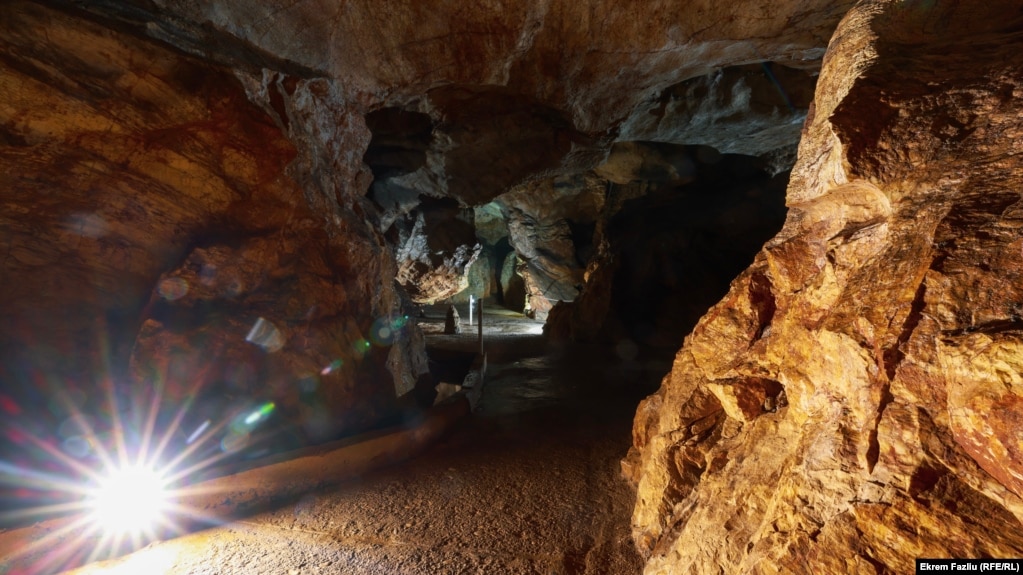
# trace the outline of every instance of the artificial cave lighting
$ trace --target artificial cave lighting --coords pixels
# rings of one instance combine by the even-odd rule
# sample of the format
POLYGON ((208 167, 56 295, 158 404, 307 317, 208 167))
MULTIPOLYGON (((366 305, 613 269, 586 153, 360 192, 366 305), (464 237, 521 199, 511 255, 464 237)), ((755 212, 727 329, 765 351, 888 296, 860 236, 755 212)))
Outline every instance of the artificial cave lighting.
POLYGON ((142 465, 132 465, 116 469, 106 476, 91 494, 90 503, 92 517, 100 528, 107 534, 136 537, 154 532, 156 528, 164 519, 170 503, 168 494, 166 478, 153 468, 142 465))

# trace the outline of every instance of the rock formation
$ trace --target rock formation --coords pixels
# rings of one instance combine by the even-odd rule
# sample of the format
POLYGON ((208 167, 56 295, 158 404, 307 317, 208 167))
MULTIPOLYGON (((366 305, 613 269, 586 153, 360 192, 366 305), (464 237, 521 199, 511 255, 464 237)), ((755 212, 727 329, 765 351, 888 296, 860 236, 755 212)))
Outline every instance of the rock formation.
MULTIPOLYGON (((452 197, 464 207, 474 207, 539 177, 574 176, 601 163, 611 142, 622 139, 726 146, 728 152, 770 156, 785 165, 804 111, 802 102, 834 25, 852 2, 778 0, 769 7, 701 1, 683 6, 666 0, 629 5, 613 2, 518 4, 464 7, 441 3, 400 0, 355 5, 306 3, 272 6, 258 1, 199 3, 175 0, 90 3, 51 0, 54 5, 65 6, 232 68, 247 80, 250 94, 286 127, 291 140, 318 153, 319 160, 298 169, 347 192, 368 193, 381 213, 369 215, 382 233, 415 208, 423 197, 452 197), (691 96, 701 97, 697 108, 690 105, 691 96), (361 155, 372 171, 361 168, 361 155)), ((428 279, 433 288, 415 298, 424 302, 465 285, 453 272, 428 279)), ((398 259, 405 287, 418 284, 423 258, 398 259)), ((452 252, 440 263, 450 270, 462 270, 468 254, 452 252)), ((537 299, 540 309, 569 295, 560 290, 537 299)), ((408 237, 415 226, 415 218, 402 224, 408 237)))
POLYGON ((574 301, 583 282, 583 273, 587 260, 595 223, 604 203, 605 187, 603 181, 590 175, 578 175, 537 181, 517 188, 499 197, 497 201, 506 215, 509 232, 509 243, 515 250, 516 272, 523 280, 525 291, 525 311, 531 316, 543 320, 557 301, 574 301))
POLYGON ((503 303, 503 293, 500 284, 501 263, 513 251, 508 241, 508 226, 499 206, 495 202, 473 208, 474 216, 475 237, 480 245, 479 254, 473 263, 469 266, 465 275, 467 286, 464 290, 444 300, 445 303, 468 303, 471 295, 474 299, 484 298, 503 303))
MULTIPOLYGON (((0 235, 5 243, 0 295, 0 408, 9 427, 0 455, 28 453, 26 435, 64 447, 80 430, 68 423, 75 408, 93 415, 97 430, 114 425, 106 393, 127 400, 121 409, 138 423, 154 395, 165 400, 161 426, 182 406, 265 403, 303 443, 379 424, 427 373, 422 335, 407 316, 413 303, 444 300, 460 290, 479 250, 494 248, 492 267, 538 316, 615 268, 586 266, 617 249, 596 231, 609 208, 648 193, 650 180, 682 184, 690 177, 671 145, 703 144, 767 159, 774 170, 784 168, 828 39, 852 1, 719 2, 715 0, 463 3, 401 0, 320 3, 16 0, 0 4, 0 235), (474 210, 498 198, 509 236, 476 233, 474 210)), ((835 42, 828 84, 820 87, 789 196, 790 224, 693 336, 667 385, 640 410, 631 474, 640 484, 636 531, 655 571, 688 565, 684 553, 704 551, 700 565, 739 566, 738 546, 755 543, 750 557, 769 557, 782 570, 816 539, 833 542, 892 520, 877 506, 854 518, 824 521, 853 486, 858 498, 970 496, 990 526, 1014 513, 1016 476, 1006 418, 980 421, 975 414, 1016 401, 987 375, 1013 372, 1014 276, 999 271, 1014 261, 1011 179, 968 177, 977 158, 1011 173, 1011 101, 1019 96, 1011 58, 977 18, 958 45, 945 18, 909 15, 868 3, 835 42), (702 547, 719 530, 752 526, 739 520, 715 524, 713 499, 728 483, 758 511, 759 466, 732 456, 780 446, 796 454, 827 453, 837 436, 852 459, 812 457, 772 468, 791 482, 789 505, 815 477, 831 481, 833 463, 847 472, 777 528, 794 536, 729 537, 702 547), (977 43, 988 68, 975 68, 975 55, 929 65, 930 52, 960 54, 977 43), (697 542, 688 548, 681 501, 710 518, 692 523, 697 542), (906 407, 942 401, 958 410, 950 417, 906 407), (888 490, 875 497, 857 462, 862 461, 888 490), (868 19, 889 44, 872 44, 862 33, 868 19), (682 428, 695 429, 694 448, 676 449, 682 428), (857 380, 847 373, 866 358, 881 358, 857 380), (849 392, 846 412, 826 401, 849 392), (683 470, 666 477, 669 451, 683 470), (943 440, 921 450, 911 436, 943 440), (777 410, 754 419, 756 404, 777 410), (909 460, 886 455, 908 446, 909 460)), ((865 538, 863 560, 894 565, 865 538)), ((911 501, 898 499, 890 512, 916 518, 911 501)))
POLYGON ((637 345, 663 358, 673 355, 701 316, 727 292, 730 282, 750 263, 765 241, 778 232, 786 215, 783 202, 787 173, 772 178, 765 172, 763 159, 717 152, 709 147, 629 142, 615 145, 608 161, 594 171, 606 177, 606 197, 593 235, 594 255, 587 262, 583 292, 571 305, 557 306, 548 319, 547 333, 553 337, 615 345, 637 345))
MULTIPOLYGON (((567 122, 561 135, 550 132, 551 118, 536 130, 553 136, 541 148, 549 150, 569 149, 567 159, 551 154, 541 164, 571 166, 579 145, 573 132, 595 140, 667 88, 725 67, 770 61, 792 68, 816 70, 835 24, 854 2, 780 0, 767 4, 702 0, 681 4, 668 0, 625 3, 613 1, 481 4, 466 6, 433 1, 393 0, 371 3, 295 3, 279 6, 256 0, 205 3, 182 0, 128 0, 84 6, 93 13, 132 25, 154 38, 169 41, 183 50, 219 59, 238 58, 239 44, 250 48, 244 60, 258 67, 274 69, 266 61, 265 54, 325 77, 343 79, 345 95, 360 94, 373 110, 383 106, 415 108, 453 126, 440 128, 443 134, 464 133, 478 144, 491 137, 492 127, 507 126, 510 133, 495 133, 502 140, 519 139, 520 125, 511 121, 548 113, 567 122), (476 105, 490 111, 479 116, 476 105)), ((529 175, 525 157, 538 151, 499 147, 515 157, 506 163, 486 148, 463 150, 491 168, 492 177, 508 182, 529 175)), ((631 131, 631 139, 656 139, 639 130, 631 131)), ((504 190, 483 189, 470 193, 496 196, 504 190)), ((527 121, 521 128, 527 133, 537 125, 527 121)))
POLYGON ((460 334, 462 330, 461 325, 461 321, 459 313, 454 305, 450 305, 447 310, 445 317, 444 330, 444 334, 460 334))
POLYGON ((634 447, 622 467, 638 488, 633 520, 635 540, 649 557, 645 573, 907 573, 916 557, 1023 556, 1023 467, 1017 425, 1023 398, 1023 348, 1020 184, 1023 174, 1021 98, 1023 94, 1023 12, 1015 1, 974 4, 869 0, 859 3, 842 21, 828 49, 788 190, 789 214, 785 226, 689 335, 661 389, 642 403, 635 418, 634 447))
POLYGON ((623 124, 618 139, 622 141, 638 140, 711 146, 722 153, 751 155, 765 158, 772 173, 788 170, 792 165, 801 127, 813 95, 817 69, 802 70, 764 63, 724 68, 668 87, 654 100, 637 107, 623 124))
MULTIPOLYGON (((267 401, 307 438, 319 439, 379 422, 427 368, 420 338, 405 321, 401 296, 392 288, 396 267, 388 245, 359 214, 363 200, 347 195, 339 180, 357 181, 359 170, 333 170, 336 157, 295 134, 315 131, 317 122, 283 124, 259 105, 260 95, 231 71, 79 17, 26 2, 8 2, 0 6, 0 154, 4 168, 0 174, 4 252, 0 305, 3 398, 8 423, 19 438, 29 434, 57 445, 86 431, 68 423, 77 409, 92 417, 96 433, 114 425, 106 391, 114 392, 126 414, 160 396, 168 413, 205 394, 226 395, 242 404, 267 401), (379 322, 388 323, 389 336, 380 338, 379 322)), ((324 84, 296 79, 270 98, 289 108, 291 120, 320 113, 308 99, 324 84)), ((16 442, 2 446, 23 455, 31 450, 16 442)))
POLYGON ((395 256, 398 263, 397 280, 415 303, 430 303, 453 296, 468 287, 467 272, 480 253, 482 247, 477 241, 473 220, 473 210, 460 208, 455 200, 423 198, 421 203, 405 218, 397 222, 391 229, 391 236, 397 248, 395 256))

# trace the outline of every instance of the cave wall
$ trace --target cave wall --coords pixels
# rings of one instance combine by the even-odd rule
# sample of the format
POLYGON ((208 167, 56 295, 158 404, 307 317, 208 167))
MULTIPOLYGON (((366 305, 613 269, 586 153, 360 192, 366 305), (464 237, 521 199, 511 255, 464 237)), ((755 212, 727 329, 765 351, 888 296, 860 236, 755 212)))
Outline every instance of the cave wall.
POLYGON ((914 557, 1021 556, 1022 464, 1018 439, 1023 341, 1019 309, 1023 205, 1020 201, 1023 70, 1020 29, 1023 14, 1017 2, 971 3, 861 1, 842 21, 829 46, 787 193, 789 212, 785 226, 689 335, 661 389, 642 403, 635 417, 634 445, 622 468, 638 487, 633 520, 634 538, 648 558, 646 573, 904 573, 914 570, 914 557))
POLYGON ((515 251, 515 272, 522 280, 525 292, 524 311, 533 318, 544 319, 558 301, 572 302, 578 294, 584 280, 583 273, 589 257, 589 247, 592 242, 594 226, 602 210, 605 196, 605 181, 591 173, 538 180, 518 187, 494 200, 500 207, 507 223, 509 244, 515 251))
POLYGON ((666 358, 673 356, 701 316, 726 293, 733 278, 746 268, 766 241, 779 231, 785 218, 784 195, 787 173, 769 176, 770 168, 763 159, 744 155, 724 154, 705 146, 682 146, 645 142, 616 143, 608 160, 594 171, 604 176, 605 197, 591 242, 596 246, 586 264, 582 293, 570 304, 560 305, 550 314, 545 332, 553 338, 606 344, 666 358))
MULTIPOLYGON (((439 1, 394 0, 361 3, 299 2, 281 5, 255 0, 204 2, 193 0, 134 1, 85 5, 92 12, 147 27, 153 38, 170 38, 183 49, 203 53, 213 47, 227 53, 225 34, 266 53, 329 77, 347 79, 346 88, 354 93, 385 95, 391 105, 409 105, 437 86, 453 98, 476 98, 482 85, 499 100, 504 93, 492 87, 508 86, 525 101, 556 111, 581 133, 593 135, 619 123, 643 101, 684 80, 709 73, 719 67, 771 60, 795 68, 816 69, 835 24, 854 2, 780 0, 767 4, 741 2, 725 4, 704 0, 682 4, 666 0, 619 2, 612 1, 464 4, 439 1)), ((634 133, 635 139, 652 139, 634 133)))
POLYGON ((790 169, 794 162, 800 131, 812 98, 818 70, 793 68, 768 62, 719 68, 705 75, 692 78, 666 88, 655 98, 636 107, 620 128, 618 141, 646 141, 710 146, 722 153, 751 155, 765 158, 767 169, 772 175, 790 169))
POLYGON ((0 6, 0 198, 0 228, 5 248, 0 285, 0 397, 7 426, 3 452, 7 460, 32 466, 30 436, 59 447, 90 430, 66 423, 80 410, 96 433, 109 429, 120 414, 127 425, 143 423, 153 397, 162 398, 161 410, 170 413, 196 399, 238 406, 274 402, 274 415, 306 442, 373 425, 393 411, 397 397, 411 389, 418 374, 427 370, 419 334, 404 322, 404 303, 394 288, 395 265, 391 249, 365 218, 363 193, 372 176, 348 149, 351 138, 369 139, 360 115, 356 127, 327 80, 232 70, 86 19, 29 2, 7 2, 0 6), (401 327, 385 342, 374 329, 382 320, 401 327), (111 393, 119 401, 117 411, 108 404, 111 393))
MULTIPOLYGON (((426 369, 416 330, 401 330, 405 307, 394 248, 408 243, 427 196, 460 213, 518 187, 542 188, 601 165, 615 140, 750 145, 767 157, 782 157, 801 116, 798 105, 759 97, 775 86, 749 74, 763 61, 805 91, 836 22, 854 2, 570 2, 471 4, 408 1, 276 4, 179 0, 87 3, 55 0, 0 4, 0 222, 5 246, 0 298, 3 409, 10 443, 24 447, 26 434, 52 438, 74 406, 102 410, 105 389, 183 397, 216 386, 229 396, 271 400, 312 439, 363 427, 380 418, 426 369), (403 157, 387 158, 366 116, 385 108, 422 115, 393 131, 403 157), (736 111, 761 113, 752 132, 729 124, 736 111), (684 106, 694 94, 710 94, 711 110, 684 106)), ((789 185, 787 223, 688 338, 662 388, 639 408, 626 473, 638 487, 633 529, 651 572, 907 572, 915 555, 1020 555, 1020 448, 1014 434, 1020 401, 1020 97, 1020 11, 1014 3, 873 2, 860 2, 833 37, 789 185)), ((588 273, 577 263, 549 278, 574 289, 588 273)), ((538 238, 527 229, 545 207, 520 207, 518 238, 538 238)), ((627 198, 648 192, 630 176, 619 184, 627 198)), ((557 251, 523 239, 522 256, 557 251)), ((573 231, 555 224, 548 235, 558 243, 573 231)))
MULTIPOLYGON (((578 174, 599 164, 625 124, 628 139, 697 143, 678 131, 698 117, 700 126, 721 135, 727 131, 750 141, 755 131, 762 152, 793 144, 792 130, 803 112, 772 100, 767 91, 777 90, 741 67, 776 62, 781 80, 805 83, 806 72, 816 70, 833 27, 852 2, 780 1, 768 6, 740 3, 723 5, 707 0, 683 4, 667 1, 621 3, 612 1, 472 4, 402 0, 368 3, 301 2, 279 6, 256 0, 229 3, 176 0, 82 3, 69 0, 48 0, 55 5, 74 7, 190 52, 255 74, 264 69, 333 79, 337 97, 348 109, 366 114, 385 108, 430 116, 432 136, 406 148, 409 171, 391 175, 389 188, 406 194, 453 197, 466 206, 479 206, 510 189, 539 177, 578 174), (696 88, 685 81, 705 75, 698 85, 712 90, 714 103, 696 112, 678 103, 678 94, 696 88), (753 106, 763 123, 724 129, 738 110, 750 114, 753 106), (657 121, 640 121, 648 114, 637 110, 659 113, 657 121), (721 80, 719 68, 738 66, 721 80)), ((354 151, 361 154, 367 142, 348 136, 354 151)))

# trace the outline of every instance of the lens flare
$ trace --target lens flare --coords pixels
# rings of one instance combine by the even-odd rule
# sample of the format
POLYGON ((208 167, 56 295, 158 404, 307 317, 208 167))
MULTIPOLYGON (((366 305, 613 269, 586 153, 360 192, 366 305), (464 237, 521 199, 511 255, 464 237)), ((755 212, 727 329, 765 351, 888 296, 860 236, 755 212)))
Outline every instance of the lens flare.
POLYGON ((398 340, 409 321, 407 315, 395 317, 385 317, 377 319, 372 326, 370 332, 370 339, 372 343, 381 346, 387 346, 392 344, 398 340))
POLYGON ((249 414, 244 421, 247 425, 254 425, 269 416, 275 410, 275 405, 273 402, 269 402, 259 407, 256 411, 249 414))
POLYGON ((169 505, 166 480, 158 471, 143 465, 133 465, 116 469, 105 478, 91 495, 92 517, 103 530, 111 534, 137 536, 154 530, 163 519, 169 505))
POLYGON ((341 368, 343 364, 343 360, 339 359, 336 359, 321 370, 321 375, 327 375, 341 368))
POLYGON ((186 443, 188 445, 195 443, 210 426, 211 422, 208 418, 194 430, 191 435, 187 438, 186 443))
POLYGON ((372 344, 367 340, 363 338, 359 338, 352 343, 352 349, 356 356, 361 357, 365 355, 370 348, 372 344))
POLYGON ((281 350, 285 344, 285 337, 273 323, 265 318, 259 317, 251 328, 246 337, 246 341, 262 347, 265 351, 273 353, 281 350))
POLYGON ((175 277, 163 279, 158 285, 158 291, 162 297, 170 301, 174 301, 183 297, 188 294, 189 286, 186 280, 182 278, 175 277))
POLYGON ((376 320, 372 326, 370 332, 370 338, 372 342, 380 346, 389 345, 394 342, 395 334, 395 330, 392 322, 385 318, 381 318, 376 320))

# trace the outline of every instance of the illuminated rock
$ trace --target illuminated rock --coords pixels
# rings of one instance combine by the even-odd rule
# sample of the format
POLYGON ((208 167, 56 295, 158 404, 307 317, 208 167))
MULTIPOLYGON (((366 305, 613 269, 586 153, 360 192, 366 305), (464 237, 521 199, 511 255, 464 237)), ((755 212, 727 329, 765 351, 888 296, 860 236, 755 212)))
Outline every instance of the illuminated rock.
POLYGON ((497 199, 507 217, 510 244, 515 250, 517 275, 522 278, 525 291, 525 308, 531 316, 543 319, 557 301, 574 301, 583 282, 583 273, 587 257, 583 252, 592 242, 593 226, 601 211, 604 202, 605 188, 603 181, 591 175, 579 175, 538 181, 519 187, 497 199))
MULTIPOLYGON (((164 396, 163 410, 173 413, 187 398, 217 392, 245 401, 272 399, 302 432, 316 438, 367 426, 382 417, 427 367, 411 325, 393 345, 358 349, 376 319, 401 315, 392 253, 333 180, 317 178, 336 157, 297 134, 316 129, 312 122, 286 128, 257 104, 232 71, 85 19, 26 2, 9 2, 0 7, 0 97, 0 154, 4 168, 0 174, 0 222, 6 247, 0 283, 0 351, 4 368, 2 394, 20 409, 19 426, 46 439, 77 409, 111 418, 103 385, 114 382, 121 409, 128 410, 139 397, 154 393, 164 396)), ((288 105, 295 117, 320 113, 310 101, 323 85, 304 81, 293 85, 288 105)), ((333 176, 357 178, 360 169, 333 176)))
POLYGON ((458 334, 462 332, 460 315, 454 305, 450 305, 447 310, 445 317, 444 332, 446 334, 458 334))
POLYGON ((826 57, 789 186, 787 224, 689 335, 660 391, 643 402, 635 417, 634 446, 622 468, 637 486, 633 537, 649 558, 645 573, 911 573, 916 557, 1020 556, 1023 552, 1023 462, 1018 439, 1023 348, 1020 183, 1023 178, 1021 14, 1015 1, 979 5, 869 1, 850 11, 837 30, 826 57))

